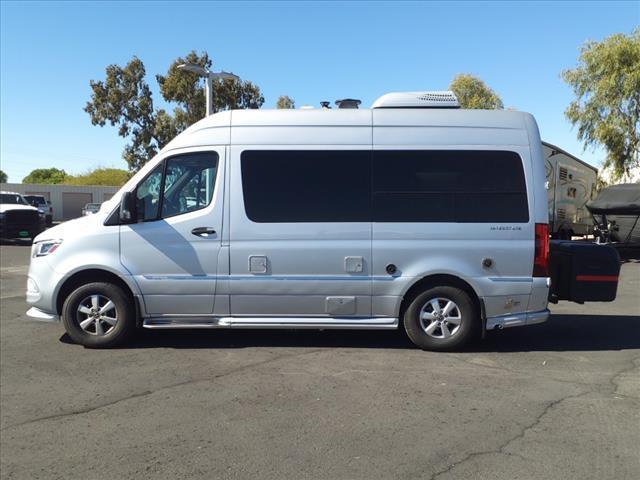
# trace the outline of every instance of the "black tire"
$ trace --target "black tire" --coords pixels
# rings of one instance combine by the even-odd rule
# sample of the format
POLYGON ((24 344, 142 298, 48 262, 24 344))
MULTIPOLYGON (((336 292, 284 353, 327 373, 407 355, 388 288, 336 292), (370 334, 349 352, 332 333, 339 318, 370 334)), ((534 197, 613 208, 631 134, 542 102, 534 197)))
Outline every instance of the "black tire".
POLYGON ((404 327, 408 336, 415 345, 425 350, 440 351, 446 351, 457 350, 470 343, 475 336, 480 330, 481 323, 477 309, 469 294, 459 288, 448 286, 431 287, 414 297, 406 310, 403 319, 404 327), (446 300, 452 301, 455 306, 450 318, 446 314, 440 319, 437 314, 443 314, 447 304, 446 300), (440 322, 429 335, 425 329, 427 325, 431 327, 434 322, 440 322), (424 314, 435 318, 435 320, 422 320, 423 308, 425 308, 424 314), (431 300, 437 301, 439 311, 435 312, 431 300), (446 337, 445 332, 451 334, 446 337), (454 320, 458 322, 457 328, 454 320))
POLYGON ((562 240, 571 240, 572 235, 570 231, 568 230, 561 230, 559 233, 559 239, 562 240))
MULTIPOLYGON (((111 283, 95 282, 78 287, 65 300, 62 311, 62 320, 67 333, 74 342, 90 348, 107 348, 121 345, 127 341, 136 329, 135 308, 129 295, 119 286, 111 283), (97 296, 101 299, 111 300, 115 306, 116 322, 113 326, 101 320, 97 321, 100 325, 96 326, 94 321, 93 326, 89 325, 87 331, 80 326, 84 314, 79 312, 80 304, 88 305, 84 302, 93 296, 97 296), (105 332, 99 336, 98 330, 105 332)), ((108 318, 112 318, 113 313, 109 313, 108 318)))

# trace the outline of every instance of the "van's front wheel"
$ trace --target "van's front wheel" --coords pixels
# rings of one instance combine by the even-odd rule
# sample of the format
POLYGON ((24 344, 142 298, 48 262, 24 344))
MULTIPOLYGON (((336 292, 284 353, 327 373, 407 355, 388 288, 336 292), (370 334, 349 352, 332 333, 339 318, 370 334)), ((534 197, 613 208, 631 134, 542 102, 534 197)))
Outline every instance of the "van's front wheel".
POLYGON ((135 311, 128 295, 118 286, 110 283, 96 282, 81 286, 72 292, 65 300, 62 311, 62 318, 65 329, 73 341, 87 347, 98 348, 105 348, 120 345, 128 338, 135 329, 135 311))
POLYGON ((478 322, 476 309, 472 300, 466 292, 454 287, 444 286, 431 288, 416 296, 410 304, 405 313, 403 321, 407 334, 414 344, 425 350, 446 351, 458 349, 469 343, 473 338, 478 322))

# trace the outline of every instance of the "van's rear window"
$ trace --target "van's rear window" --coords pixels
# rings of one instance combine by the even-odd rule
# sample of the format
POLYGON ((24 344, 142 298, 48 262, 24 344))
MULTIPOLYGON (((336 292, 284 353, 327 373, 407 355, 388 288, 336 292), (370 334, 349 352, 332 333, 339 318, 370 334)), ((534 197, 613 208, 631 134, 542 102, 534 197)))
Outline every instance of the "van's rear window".
POLYGON ((501 222, 529 222, 526 186, 521 158, 517 153, 505 151, 440 150, 366 151, 331 151, 285 150, 255 151, 247 150, 241 156, 243 193, 247 217, 254 222, 273 223, 301 222, 440 222, 474 223, 501 222))
POLYGON ((456 222, 460 223, 513 222, 528 222, 529 218, 526 185, 521 157, 514 152, 503 151, 437 150, 397 151, 375 151, 373 155, 373 220, 379 222, 456 222))

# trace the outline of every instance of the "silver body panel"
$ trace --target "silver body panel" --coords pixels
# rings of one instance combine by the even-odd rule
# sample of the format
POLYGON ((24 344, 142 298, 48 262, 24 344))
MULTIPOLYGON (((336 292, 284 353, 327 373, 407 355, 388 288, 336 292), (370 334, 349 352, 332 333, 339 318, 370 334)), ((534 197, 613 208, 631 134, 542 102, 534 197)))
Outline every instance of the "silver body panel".
POLYGON ((52 255, 32 260, 29 274, 40 290, 27 293, 27 302, 45 315, 58 316, 57 297, 62 284, 73 274, 88 268, 101 269, 120 276, 138 299, 145 328, 397 328, 403 296, 416 282, 433 275, 451 275, 467 283, 484 304, 488 328, 530 323, 545 318, 549 279, 532 277, 535 223, 547 223, 544 161, 537 127, 532 116, 520 112, 392 109, 387 110, 271 111, 233 111, 214 115, 190 127, 168 145, 120 190, 131 191, 158 162, 177 153, 212 150, 220 155, 213 201, 204 209, 153 222, 116 226, 103 226, 106 217, 118 206, 120 192, 102 208, 101 213, 52 228, 36 239, 65 238, 61 247, 52 255), (522 158, 528 196, 529 222, 519 224, 467 223, 253 223, 245 213, 239 157, 246 149, 261 150, 503 150, 515 152, 522 158), (209 238, 194 237, 190 230, 203 226, 215 228, 216 235, 209 238), (392 262, 398 270, 390 275, 385 268, 392 262), (482 265, 486 258, 493 260, 490 268, 482 265))

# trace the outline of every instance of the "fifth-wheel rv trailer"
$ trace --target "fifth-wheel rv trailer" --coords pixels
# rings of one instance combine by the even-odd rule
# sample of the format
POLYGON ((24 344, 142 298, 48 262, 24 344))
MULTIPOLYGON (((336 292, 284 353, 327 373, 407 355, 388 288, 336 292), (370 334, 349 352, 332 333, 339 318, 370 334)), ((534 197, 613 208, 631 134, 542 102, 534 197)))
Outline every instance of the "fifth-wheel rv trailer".
POLYGON ((593 233, 593 220, 585 205, 596 197, 596 187, 597 169, 558 147, 543 141, 542 143, 548 187, 549 231, 552 238, 569 239, 573 236, 585 236, 593 233))

